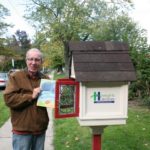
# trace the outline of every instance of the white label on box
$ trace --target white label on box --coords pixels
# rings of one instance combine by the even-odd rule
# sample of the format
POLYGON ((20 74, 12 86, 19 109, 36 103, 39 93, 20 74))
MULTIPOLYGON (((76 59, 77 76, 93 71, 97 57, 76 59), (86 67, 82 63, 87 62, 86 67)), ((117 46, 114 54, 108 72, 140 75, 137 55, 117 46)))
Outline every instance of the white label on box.
POLYGON ((116 99, 115 95, 112 93, 104 93, 100 91, 93 91, 92 95, 91 96, 91 100, 95 103, 115 103, 115 99, 116 99))

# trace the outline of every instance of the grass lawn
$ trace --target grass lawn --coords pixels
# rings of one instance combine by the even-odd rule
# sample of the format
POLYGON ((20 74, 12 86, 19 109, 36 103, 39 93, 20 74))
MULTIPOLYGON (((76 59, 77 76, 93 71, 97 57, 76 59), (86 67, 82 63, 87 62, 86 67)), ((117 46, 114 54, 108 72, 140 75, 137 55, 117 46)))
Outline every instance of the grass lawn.
POLYGON ((65 74, 63 73, 61 74, 57 74, 55 71, 54 76, 54 80, 60 79, 61 78, 65 78, 65 74))
POLYGON ((5 104, 3 99, 3 95, 1 91, 0 93, 0 128, 2 126, 9 117, 10 116, 9 109, 5 104))
MULTIPOLYGON (((106 127, 102 136, 102 150, 150 150, 150 111, 146 108, 141 107, 137 106, 135 107, 131 106, 133 107, 129 107, 127 123, 126 125, 122 125, 110 126, 106 127)), ((80 127, 75 117, 70 119, 55 119, 54 122, 55 131, 54 138, 54 146, 56 150, 91 150, 92 148, 92 137, 91 130, 87 127, 80 127)))

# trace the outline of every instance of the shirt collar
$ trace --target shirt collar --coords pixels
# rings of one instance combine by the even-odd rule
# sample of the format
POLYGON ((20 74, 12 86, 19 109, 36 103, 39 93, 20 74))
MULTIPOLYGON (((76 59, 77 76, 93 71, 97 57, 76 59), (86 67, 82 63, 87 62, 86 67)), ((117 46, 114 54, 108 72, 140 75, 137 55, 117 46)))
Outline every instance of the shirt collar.
POLYGON ((36 74, 37 75, 32 76, 30 75, 27 68, 24 69, 24 70, 26 74, 29 78, 36 79, 41 79, 42 77, 42 75, 39 70, 36 74))

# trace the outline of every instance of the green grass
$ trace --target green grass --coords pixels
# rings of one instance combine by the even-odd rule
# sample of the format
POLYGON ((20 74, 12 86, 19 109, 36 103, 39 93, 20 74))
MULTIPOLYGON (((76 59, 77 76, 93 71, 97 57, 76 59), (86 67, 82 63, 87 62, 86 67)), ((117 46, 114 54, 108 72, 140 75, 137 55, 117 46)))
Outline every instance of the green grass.
POLYGON ((113 146, 115 150, 150 150, 150 111, 147 109, 133 108, 129 108, 129 117, 127 121, 127 124, 122 126, 111 126, 107 128, 106 129, 104 135, 103 142, 104 140, 103 148, 107 150, 111 150, 111 149, 113 146))
POLYGON ((59 74, 58 75, 55 71, 54 76, 54 80, 60 79, 61 78, 65 78, 65 73, 59 74))
MULTIPOLYGON (((129 108, 127 123, 126 125, 122 125, 110 126, 106 127, 102 136, 102 149, 105 150, 150 150, 150 110, 140 107, 131 107, 133 108, 129 108)), ((55 129, 54 140, 54 146, 56 150, 91 150, 92 142, 92 137, 91 130, 87 127, 80 127, 76 118, 72 118, 68 119, 55 119, 54 122, 55 129)))
POLYGON ((4 124, 7 119, 8 121, 9 115, 10 117, 9 108, 5 105, 2 92, 0 92, 0 127, 4 124))
POLYGON ((56 150, 67 150, 65 149, 72 150, 86 150, 91 149, 90 142, 91 141, 90 136, 90 131, 88 127, 83 127, 81 128, 78 124, 77 120, 74 118, 71 118, 67 119, 60 119, 54 120, 55 133, 54 136, 54 146, 56 150))

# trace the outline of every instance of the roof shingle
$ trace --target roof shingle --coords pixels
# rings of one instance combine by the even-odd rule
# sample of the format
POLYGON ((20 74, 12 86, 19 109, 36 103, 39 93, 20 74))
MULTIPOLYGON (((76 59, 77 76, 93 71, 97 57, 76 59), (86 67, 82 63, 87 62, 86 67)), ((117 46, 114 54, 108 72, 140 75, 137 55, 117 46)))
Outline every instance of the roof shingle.
POLYGON ((72 53, 72 57, 74 65, 75 77, 77 81, 104 81, 102 82, 109 81, 132 81, 136 79, 134 67, 130 58, 128 50, 128 46, 126 43, 118 42, 105 42, 93 41, 89 41, 87 42, 70 42, 69 45, 69 49, 70 49, 72 53))

